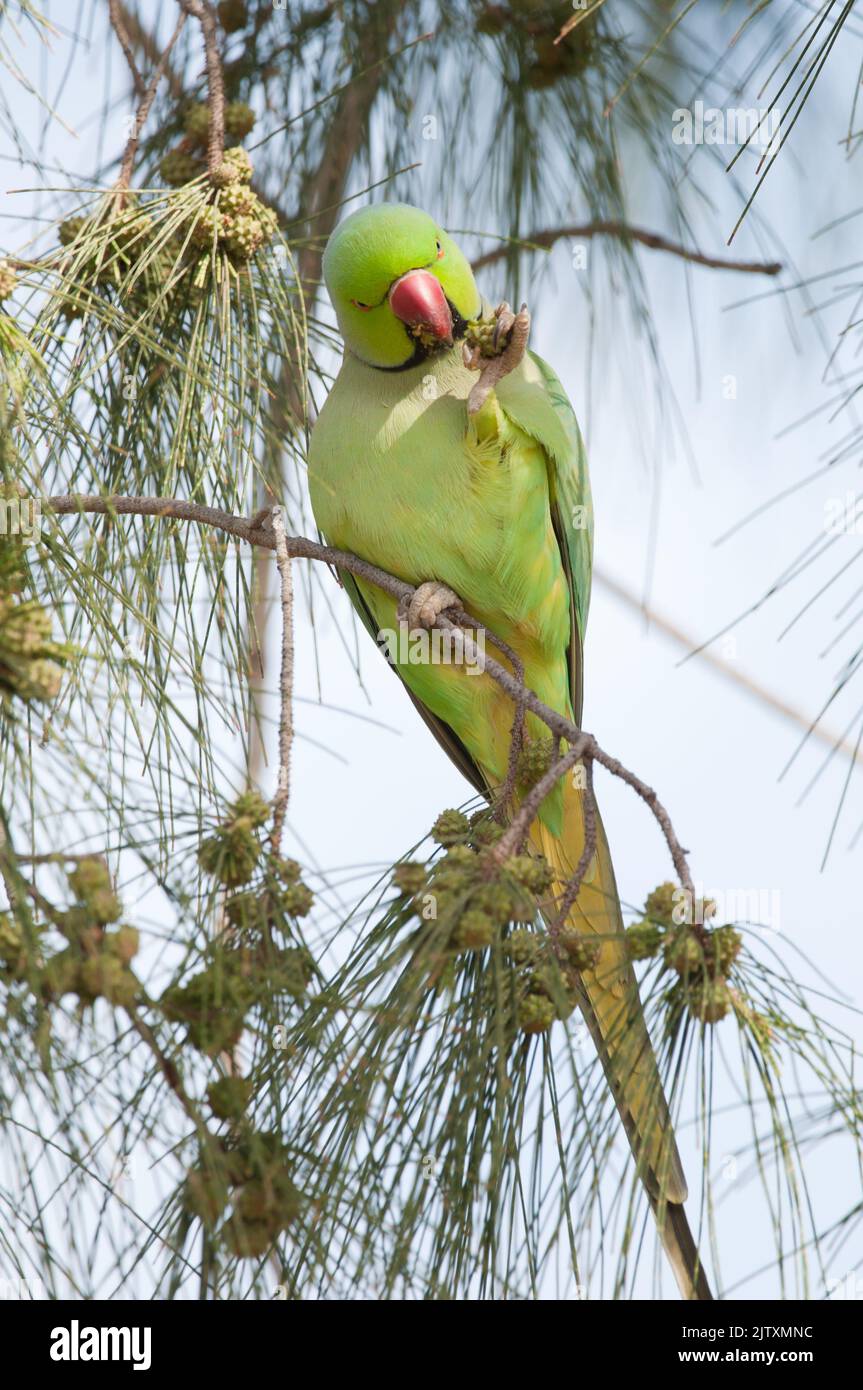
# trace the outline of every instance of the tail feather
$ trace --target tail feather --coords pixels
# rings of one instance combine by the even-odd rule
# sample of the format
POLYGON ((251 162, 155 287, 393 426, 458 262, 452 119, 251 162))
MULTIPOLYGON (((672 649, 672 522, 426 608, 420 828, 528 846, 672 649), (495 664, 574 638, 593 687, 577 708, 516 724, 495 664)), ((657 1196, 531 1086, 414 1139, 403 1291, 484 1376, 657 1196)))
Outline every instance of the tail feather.
POLYGON ((673 1203, 662 1203, 648 1194, 663 1246, 683 1298, 694 1301, 712 1301, 713 1297, 683 1205, 673 1203))
MULTIPOLYGON (((682 1205, 688 1190, 659 1069, 644 1019, 635 975, 625 949, 620 904, 606 835, 596 810, 596 850, 569 920, 577 930, 603 937, 602 954, 595 970, 581 973, 579 1003, 600 1058, 659 1229, 660 1237, 683 1296, 697 1300, 712 1297, 682 1205)), ((543 853, 552 867, 559 891, 575 871, 585 843, 582 793, 566 782, 562 834, 556 835, 542 822, 535 823, 532 836, 535 847, 543 853)))

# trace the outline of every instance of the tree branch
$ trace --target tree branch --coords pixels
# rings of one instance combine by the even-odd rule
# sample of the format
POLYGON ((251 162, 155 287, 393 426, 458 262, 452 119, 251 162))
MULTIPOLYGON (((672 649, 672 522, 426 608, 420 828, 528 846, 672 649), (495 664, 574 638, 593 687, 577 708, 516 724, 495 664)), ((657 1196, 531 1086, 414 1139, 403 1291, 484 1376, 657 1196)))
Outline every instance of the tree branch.
POLYGON ((119 0, 108 0, 109 19, 125 57, 131 73, 135 94, 139 99, 143 98, 145 87, 143 79, 135 60, 131 42, 119 4, 119 0))
MULTIPOLYGON (((549 250, 558 241, 564 239, 589 239, 596 236, 612 236, 624 241, 633 241, 705 267, 772 276, 779 274, 784 266, 777 262, 742 261, 724 257, 711 256, 694 248, 688 248, 661 235, 620 221, 600 220, 589 223, 541 230, 531 234, 518 244, 520 249, 532 250, 536 249, 549 250)), ((477 271, 506 258, 513 243, 507 242, 480 256, 472 262, 472 270, 477 271)))
POLYGON ((559 904, 557 916, 549 929, 552 937, 556 937, 567 921, 570 911, 576 900, 596 848, 597 829, 596 824, 596 804, 593 787, 593 762, 587 759, 584 764, 586 781, 584 803, 584 819, 585 841, 584 847, 573 875, 566 887, 559 904))
MULTIPOLYGON (((434 625, 444 630, 461 632, 465 664, 480 667, 511 697, 517 710, 528 709, 556 735, 573 746, 535 787, 518 814, 525 812, 529 801, 531 820, 545 795, 551 790, 562 766, 564 770, 580 760, 597 762, 633 789, 649 807, 663 834, 681 884, 695 900, 695 891, 685 852, 670 819, 655 790, 600 747, 594 736, 579 729, 574 722, 545 704, 530 688, 486 653, 461 626, 441 612, 434 625)), ((170 518, 209 525, 253 545, 275 550, 281 543, 273 527, 271 509, 246 519, 214 508, 177 499, 73 494, 46 498, 44 505, 56 515, 78 515, 89 513, 108 515, 128 514, 170 518)), ((352 554, 304 538, 284 536, 284 553, 287 557, 312 559, 346 571, 391 595, 399 603, 408 605, 416 588, 352 554)), ((476 633, 483 632, 481 625, 469 619, 476 633)))
MULTIPOLYGON (((154 35, 145 28, 137 12, 121 0, 113 0, 124 28, 128 34, 131 45, 139 50, 148 60, 151 65, 159 62, 161 53, 154 35)), ((172 67, 166 65, 164 74, 173 97, 179 101, 185 96, 185 88, 181 78, 172 67)))
POLYGON ((218 24, 216 12, 210 0, 178 0, 185 12, 198 20, 202 27, 208 83, 209 124, 208 141, 208 167, 211 177, 222 166, 224 153, 225 129, 224 121, 225 115, 224 81, 218 42, 218 24))
POLYGON ((542 803, 548 794, 553 791, 561 777, 584 757, 589 746, 590 736, 581 734, 566 752, 540 777, 522 802, 508 829, 495 846, 491 856, 501 863, 521 850, 532 823, 542 803))
MULTIPOLYGON (((122 195, 128 190, 141 133, 145 124, 159 85, 166 70, 170 54, 184 27, 186 16, 184 11, 179 17, 174 31, 156 66, 146 90, 139 92, 140 99, 135 118, 134 126, 125 149, 118 181, 118 189, 122 195)), ((116 0, 112 0, 112 5, 116 5, 116 0)))
POLYGON ((281 583, 281 602, 283 626, 280 683, 279 767, 276 795, 273 804, 273 820, 270 844, 274 854, 279 854, 283 827, 289 799, 290 764, 293 735, 292 701, 294 656, 293 625, 293 589, 290 557, 281 506, 276 506, 270 514, 270 521, 275 537, 275 555, 281 583))

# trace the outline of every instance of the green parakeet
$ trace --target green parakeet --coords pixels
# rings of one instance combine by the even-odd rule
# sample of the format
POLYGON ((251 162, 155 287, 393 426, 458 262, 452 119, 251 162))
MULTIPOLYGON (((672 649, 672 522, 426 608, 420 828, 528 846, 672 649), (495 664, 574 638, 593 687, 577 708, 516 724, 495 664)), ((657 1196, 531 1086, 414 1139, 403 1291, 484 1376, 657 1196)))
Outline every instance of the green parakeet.
MULTIPOLYGON (((592 513, 585 451, 572 407, 554 373, 538 356, 525 350, 528 316, 497 310, 504 343, 503 365, 479 378, 467 363, 463 340, 469 323, 488 314, 466 258, 435 220, 412 206, 385 203, 353 212, 333 232, 324 255, 324 277, 345 344, 343 364, 313 430, 308 476, 315 519, 327 541, 420 588, 410 619, 426 623, 457 598, 480 623, 514 649, 523 664, 526 683, 545 703, 581 724, 582 653, 591 582, 592 513)), ((581 974, 581 1008, 599 1053, 681 1291, 687 1299, 712 1297, 683 1208, 687 1190, 658 1068, 622 940, 623 923, 606 836, 599 820, 595 853, 572 913, 572 926, 604 938, 600 963, 581 974)), ((396 651, 397 673, 440 742, 474 786, 489 797, 506 777, 513 717, 513 702, 493 679, 456 663, 400 662, 396 651)), ((551 863, 558 893, 574 872, 585 844, 583 792, 575 779, 564 778, 544 802, 531 833, 532 845, 551 863)), ((345 576, 346 590, 372 636, 399 628, 395 601, 374 586, 345 576)), ((549 739, 546 727, 529 715, 525 729, 529 740, 549 739)))

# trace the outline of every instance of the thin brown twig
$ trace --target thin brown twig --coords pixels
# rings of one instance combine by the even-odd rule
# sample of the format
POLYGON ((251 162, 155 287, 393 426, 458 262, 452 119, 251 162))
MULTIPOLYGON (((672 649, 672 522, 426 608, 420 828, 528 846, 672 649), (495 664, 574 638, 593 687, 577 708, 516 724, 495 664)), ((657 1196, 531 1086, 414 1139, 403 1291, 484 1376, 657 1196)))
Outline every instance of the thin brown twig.
POLYGON ((291 563, 281 506, 272 508, 270 519, 276 542, 275 552, 281 587, 282 639, 280 682, 279 765, 277 789, 273 802, 273 818, 270 842, 273 853, 279 854, 283 827, 289 799, 291 754, 293 738, 293 722, 292 705, 294 658, 293 619, 293 589, 291 563))
POLYGON ((183 1086, 177 1066, 163 1051, 152 1029, 140 1015, 135 1007, 130 1005, 124 1008, 134 1028, 150 1050, 160 1069, 165 1080, 200 1135, 206 1135, 207 1129, 194 1104, 183 1086))
POLYGON ((179 17, 173 33, 152 75, 149 83, 143 93, 136 112, 134 123, 123 157, 117 186, 122 198, 129 187, 141 133, 146 122, 159 85, 164 75, 171 52, 180 36, 187 17, 184 11, 179 17))
POLYGON ((569 33, 601 7, 605 0, 597 0, 593 5, 579 4, 577 8, 577 13, 566 20, 554 40, 555 46, 560 44, 569 33))
MULTIPOLYGON (((519 249, 530 250, 538 249, 549 250, 557 241, 565 239, 588 239, 598 236, 610 236, 625 241, 633 241, 704 267, 771 276, 778 275, 784 267, 778 262, 742 261, 727 257, 714 256, 672 241, 663 235, 616 220, 600 220, 588 223, 545 229, 529 234, 518 242, 519 249)), ((510 254, 512 243, 507 242, 479 256, 470 264, 475 272, 504 259, 510 254)))
POLYGON ((225 104, 224 81, 218 38, 218 22, 216 12, 210 0, 178 0, 185 12, 199 21, 202 28, 207 73, 209 118, 208 137, 208 170, 212 177, 223 164, 225 134, 225 104))
MULTIPOLYGON (((117 10, 130 41, 132 48, 140 51, 150 64, 157 64, 161 55, 161 50, 154 34, 142 24, 140 15, 123 0, 114 0, 117 10)), ((167 65, 165 74, 172 96, 179 101, 185 94, 184 84, 179 74, 171 67, 167 65)))
POLYGON ((135 92, 139 99, 143 97, 145 89, 144 81, 136 62, 130 37, 125 24, 125 17, 121 11, 119 0, 108 0, 109 20, 123 52, 130 70, 135 92))
POLYGON ((556 918, 549 926, 550 935, 556 938, 567 921, 571 910, 576 901, 596 849, 597 837, 596 804, 593 785, 593 764, 591 759, 584 759, 585 781, 583 809, 585 844, 577 865, 562 894, 556 918))
POLYGON ((562 755, 553 764, 537 781, 522 801, 509 827, 493 848, 490 856, 500 864, 521 850, 541 804, 549 793, 553 791, 562 776, 585 756, 585 751, 591 739, 590 735, 580 734, 578 740, 562 755))
MULTIPOLYGON (((524 745, 525 721, 525 704, 523 696, 517 700, 511 731, 507 770, 504 781, 498 792, 497 801, 498 813, 502 815, 515 793, 520 756, 524 745)), ((514 668, 520 684, 524 684, 523 665, 520 669, 514 668)))
MULTIPOLYGON (((461 632, 465 663, 482 668, 510 697, 517 707, 520 702, 555 734, 574 746, 564 757, 567 767, 582 758, 598 762, 612 774, 625 782, 648 806, 661 829, 681 884, 695 898, 694 886, 684 850, 676 834, 670 818, 654 789, 601 748, 594 737, 578 728, 572 720, 549 707, 532 690, 478 646, 469 633, 441 612, 434 624, 444 630, 461 632)), ((57 515, 94 514, 124 514, 158 516, 210 525, 250 544, 276 550, 276 539, 268 512, 247 519, 214 508, 177 499, 74 494, 45 498, 43 508, 57 515)), ((416 588, 352 554, 300 537, 285 537, 285 548, 288 556, 319 561, 347 571, 390 594, 397 602, 409 603, 416 588)), ((549 776, 548 772, 519 810, 521 814, 549 776)), ((536 804, 536 809, 553 784, 549 782, 536 804)), ((471 626, 479 633, 485 630, 471 618, 471 626)))

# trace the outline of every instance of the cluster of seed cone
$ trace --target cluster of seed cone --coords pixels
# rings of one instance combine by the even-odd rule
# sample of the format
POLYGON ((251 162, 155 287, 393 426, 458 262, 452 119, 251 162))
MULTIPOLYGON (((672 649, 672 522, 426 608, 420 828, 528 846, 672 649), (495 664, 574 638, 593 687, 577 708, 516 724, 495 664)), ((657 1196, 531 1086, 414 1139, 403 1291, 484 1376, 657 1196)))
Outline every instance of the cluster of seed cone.
MULTIPOLYGON (((277 228, 277 219, 273 210, 265 206, 249 186, 254 169, 246 151, 237 145, 225 151, 221 167, 211 176, 216 192, 207 207, 196 214, 192 226, 192 238, 199 247, 210 247, 216 242, 237 263, 247 263, 260 247, 271 239, 277 228)), ((185 137, 181 144, 166 154, 161 161, 160 171, 165 182, 174 188, 188 184, 205 171, 203 154, 208 142, 210 117, 208 105, 196 104, 187 110, 184 120, 185 137)), ((225 131, 229 139, 242 140, 253 128, 256 119, 250 107, 242 102, 232 102, 225 107, 225 131)))
POLYGON ((235 1047, 244 1030, 248 1013, 257 1004, 277 993, 298 998, 305 992, 312 977, 313 965, 304 949, 296 946, 279 947, 268 937, 255 941, 248 938, 240 941, 231 938, 210 947, 205 955, 203 967, 181 985, 172 985, 163 995, 160 1002, 165 1018, 185 1026, 189 1043, 208 1055, 216 1056, 235 1047))
POLYGON ((504 939, 503 949, 510 958, 517 973, 518 1005, 518 1025, 526 1033, 546 1032, 555 1021, 567 1018, 572 1012, 578 1000, 579 978, 583 971, 596 969, 600 961, 602 948, 598 940, 568 925, 557 931, 553 938, 549 933, 516 928, 504 939))
MULTIPOLYGON (((231 1051, 239 1041, 250 1008, 275 992, 301 998, 313 977, 313 963, 303 947, 276 945, 274 935, 292 939, 292 924, 312 907, 312 894, 302 881, 299 864, 270 854, 265 859, 262 877, 253 888, 247 886, 261 864, 264 851, 258 835, 269 816, 268 804, 253 791, 239 797, 215 833, 203 842, 198 858, 203 868, 231 891, 224 905, 228 928, 206 953, 204 967, 182 985, 170 987, 160 1001, 166 1018, 185 1024, 190 1042, 211 1057, 231 1051)), ((278 1133, 257 1131, 247 1114, 253 1088, 248 1080, 234 1073, 211 1084, 206 1093, 213 1116, 230 1124, 229 1135, 202 1153, 197 1165, 188 1171, 182 1195, 185 1209, 204 1223, 231 1254, 239 1258, 261 1258, 302 1213, 303 1197, 293 1181, 291 1155, 278 1133)))
MULTIPOLYGON (((59 225, 59 242, 69 253, 64 269, 67 279, 74 279, 74 288, 66 288, 63 311, 68 320, 79 318, 97 305, 93 295, 118 290, 130 309, 140 313, 158 296, 173 308, 182 308, 200 300, 213 247, 223 251, 235 266, 244 267, 273 236, 278 225, 275 213, 263 204, 249 186, 254 169, 246 151, 238 146, 227 150, 206 202, 195 206, 172 237, 167 238, 132 192, 126 195, 125 205, 104 218, 70 217, 59 225), (174 285, 166 299, 165 287, 169 281, 174 285)), ((186 183, 189 170, 185 167, 176 177, 165 174, 167 182, 186 183)))
POLYGON ((279 1234, 288 1229, 301 1215, 304 1200, 292 1177, 292 1156, 278 1133, 256 1131, 245 1115, 252 1087, 239 1076, 229 1076, 213 1084, 207 1094, 215 1117, 230 1121, 231 1132, 214 1151, 207 1152, 187 1174, 183 1192, 183 1207, 210 1229, 233 1255, 242 1258, 259 1258, 266 1254, 279 1234))
POLYGON ((554 935, 527 929, 536 917, 539 903, 552 887, 553 873, 546 860, 540 855, 514 854, 500 862, 491 851, 504 831, 485 811, 469 818, 458 810, 444 810, 432 829, 432 836, 447 852, 433 863, 407 862, 396 866, 392 879, 414 914, 424 921, 434 920, 441 936, 440 949, 454 956, 499 945, 514 968, 518 1027, 529 1034, 546 1030, 557 1019, 566 1018, 576 1003, 577 976, 584 970, 597 968, 601 946, 594 939, 566 926, 554 935))
POLYGON ((45 1002, 53 1002, 67 995, 76 995, 82 1007, 92 1005, 100 998, 117 1007, 133 1008, 140 994, 140 984, 130 965, 139 949, 139 933, 135 927, 118 924, 122 915, 122 906, 105 859, 97 854, 81 858, 68 873, 68 882, 74 898, 73 905, 64 911, 52 911, 51 921, 67 939, 68 946, 45 960, 39 976, 40 991, 45 1002))
MULTIPOLYGON (((41 702, 50 701, 57 695, 62 675, 62 663, 69 657, 69 649, 52 638, 53 617, 50 610, 37 600, 21 598, 26 572, 21 536, 3 535, 0 541, 0 705, 16 697, 25 701, 41 702)), ((0 488, 0 505, 7 508, 15 502, 16 495, 0 488)))
MULTIPOLYGON (((71 321, 82 317, 97 304, 94 294, 121 291, 128 296, 130 308, 138 312, 147 306, 154 296, 163 292, 165 283, 174 268, 177 252, 164 245, 151 255, 150 250, 155 233, 154 221, 132 193, 126 195, 126 206, 115 210, 107 218, 71 217, 60 224, 58 231, 59 244, 69 252, 64 270, 68 280, 74 280, 74 288, 67 285, 63 305, 64 318, 71 321), (129 276, 143 262, 133 282, 129 286, 129 276)), ((188 298, 188 285, 183 285, 183 292, 188 298)))
POLYGON ((269 811, 267 803, 254 791, 245 793, 234 802, 227 817, 221 822, 213 833, 202 841, 198 854, 198 860, 202 869, 229 889, 240 887, 251 880, 263 854, 263 844, 259 832, 268 819, 269 811))
MULTIPOLYGON (((733 1008, 734 996, 728 984, 728 976, 742 948, 741 934, 730 924, 712 928, 680 923, 680 891, 675 884, 666 882, 654 890, 646 899, 644 919, 631 925, 626 932, 626 943, 631 960, 640 960, 661 956, 666 969, 677 974, 686 1005, 693 1016, 706 1023, 717 1023, 733 1008)), ((700 906, 699 916, 705 924, 715 914, 715 905, 707 898, 700 906)))
POLYGON ((191 236, 194 244, 204 250, 218 244, 238 263, 248 262, 261 247, 273 237, 278 225, 276 214, 262 203, 249 186, 253 168, 245 151, 239 148, 227 152, 219 174, 220 186, 212 201, 196 213, 191 223, 191 236))
MULTIPOLYGON (((205 153, 209 136, 209 109, 206 104, 198 103, 188 107, 184 117, 184 139, 161 159, 160 171, 165 183, 175 187, 189 183, 202 174, 206 167, 205 153)), ((251 108, 243 102, 232 102, 225 107, 225 133, 228 139, 242 140, 254 127, 256 118, 251 108)), ((226 157, 236 152, 235 148, 226 150, 226 157)))
POLYGON ((203 967, 182 984, 171 985, 162 997, 161 1006, 166 1018, 185 1025, 190 1043, 213 1057, 236 1045, 244 1029, 249 1010, 275 993, 301 998, 312 978, 313 964, 304 948, 293 943, 295 921, 310 911, 313 899, 296 862, 265 852, 260 832, 269 816, 269 805, 255 792, 245 793, 236 800, 227 817, 201 845, 198 858, 203 870, 231 891, 223 907, 229 928, 206 951, 203 967), (247 887, 260 868, 259 880, 254 887, 247 887), (277 938, 286 938, 290 944, 282 947, 277 938))

